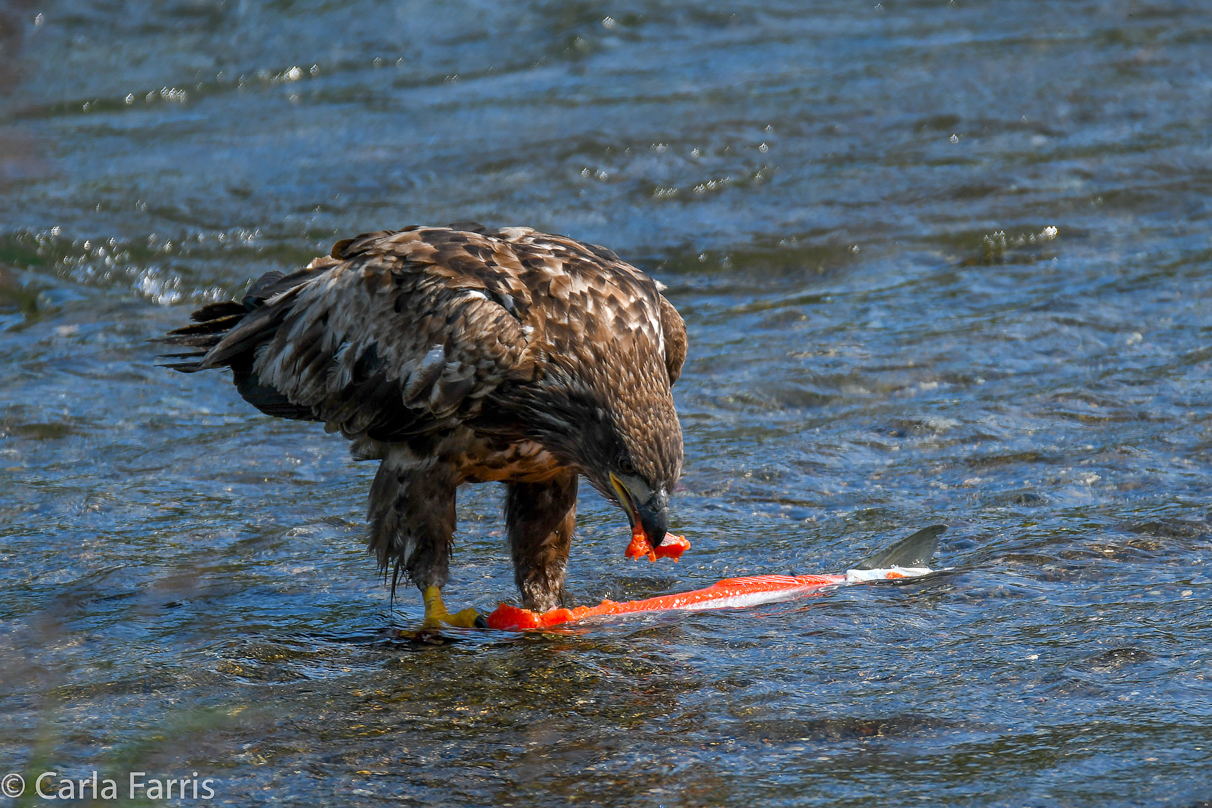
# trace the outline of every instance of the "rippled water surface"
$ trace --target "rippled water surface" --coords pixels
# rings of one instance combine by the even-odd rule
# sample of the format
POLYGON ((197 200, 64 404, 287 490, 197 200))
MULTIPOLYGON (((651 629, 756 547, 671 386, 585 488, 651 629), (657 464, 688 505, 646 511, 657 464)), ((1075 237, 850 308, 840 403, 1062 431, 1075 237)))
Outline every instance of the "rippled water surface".
MULTIPOLYGON (((0 9, 0 771, 215 777, 216 800, 239 805, 1206 805, 1212 798, 1212 613, 1209 609, 1212 317, 1212 9, 1205 2, 1041 0, 1034 2, 417 2, 302 0, 11 0, 0 9), (541 637, 467 631, 446 646, 418 648, 388 638, 421 616, 415 592, 390 605, 361 540, 370 469, 318 426, 268 419, 241 401, 223 374, 181 376, 154 368, 147 340, 184 321, 191 306, 239 292, 260 272, 294 267, 357 231, 468 219, 536 227, 607 245, 664 282, 690 328, 691 356, 676 390, 688 453, 673 526, 694 544, 679 566, 626 562, 626 520, 591 492, 583 493, 569 584, 576 602, 668 593, 739 573, 832 571, 927 523, 949 524, 939 561, 953 572, 910 585, 849 587, 815 599, 746 611, 641 619, 541 637)), ((514 595, 496 489, 465 489, 449 600, 485 610, 514 595)))

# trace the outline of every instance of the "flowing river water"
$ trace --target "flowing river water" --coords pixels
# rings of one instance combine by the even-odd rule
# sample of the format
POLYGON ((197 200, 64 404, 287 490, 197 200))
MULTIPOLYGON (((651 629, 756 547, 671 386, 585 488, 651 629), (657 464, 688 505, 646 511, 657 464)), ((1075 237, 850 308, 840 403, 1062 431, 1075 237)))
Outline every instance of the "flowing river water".
MULTIPOLYGON (((1212 318, 1212 6, 1179 0, 591 2, 390 2, 386 0, 8 0, 0 19, 0 773, 212 778, 216 802, 239 805, 729 806, 782 805, 1206 806, 1212 798, 1212 524, 1210 518, 1212 318), (690 329, 690 357, 676 389, 687 459, 671 521, 694 545, 678 565, 626 561, 626 519, 588 489, 582 494, 569 583, 577 604, 670 593, 736 574, 833 571, 926 524, 948 524, 938 564, 954 570, 917 583, 849 587, 809 600, 749 610, 634 619, 541 636, 467 631, 445 646, 418 648, 389 636, 421 616, 413 591, 390 603, 361 537, 372 470, 316 425, 270 419, 243 402, 222 373, 183 376, 154 368, 152 338, 185 322, 191 306, 239 293, 262 271, 294 268, 358 231, 459 220, 526 225, 606 245, 662 281, 690 329)), ((495 486, 464 489, 449 602, 485 610, 515 597, 495 486)))

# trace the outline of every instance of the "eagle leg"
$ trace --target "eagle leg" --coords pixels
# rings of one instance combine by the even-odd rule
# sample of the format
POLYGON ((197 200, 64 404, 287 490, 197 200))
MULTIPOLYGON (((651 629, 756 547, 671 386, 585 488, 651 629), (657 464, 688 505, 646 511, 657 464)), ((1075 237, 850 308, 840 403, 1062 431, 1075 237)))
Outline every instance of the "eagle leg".
POLYGON ((423 629, 435 629, 441 626, 474 627, 484 621, 473 608, 451 614, 444 605, 440 591, 447 581, 455 520, 456 477, 452 466, 439 459, 420 457, 401 444, 387 447, 371 489, 368 513, 370 551, 376 558, 384 575, 391 574, 392 598, 401 579, 405 575, 421 590, 426 608, 423 629))
POLYGON ((514 483, 507 485, 505 512, 509 542, 515 570, 515 580, 526 609, 544 611, 559 606, 564 597, 564 582, 575 520, 578 479, 575 471, 565 469, 549 480, 538 483, 514 483))

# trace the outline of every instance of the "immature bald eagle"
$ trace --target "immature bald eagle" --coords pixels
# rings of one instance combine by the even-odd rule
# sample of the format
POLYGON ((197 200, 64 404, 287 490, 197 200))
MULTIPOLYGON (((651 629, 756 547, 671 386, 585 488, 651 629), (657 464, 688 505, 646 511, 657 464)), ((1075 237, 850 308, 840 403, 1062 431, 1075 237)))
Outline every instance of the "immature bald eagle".
POLYGON ((194 324, 171 332, 165 341, 201 350, 168 356, 183 373, 230 366, 240 395, 266 414, 321 422, 351 440, 354 458, 382 461, 370 491, 368 548, 395 586, 404 574, 424 593, 427 624, 473 625, 477 615, 469 609, 451 616, 442 604, 455 522, 455 493, 461 483, 500 482, 507 486, 505 517, 517 584, 525 607, 544 611, 560 602, 575 519, 578 474, 625 511, 632 525, 655 548, 666 537, 669 499, 683 460, 682 436, 671 392, 686 356, 684 321, 651 278, 606 249, 520 227, 489 230, 473 223, 372 233, 337 242, 330 254, 289 275, 272 271, 255 282, 241 302, 214 303, 193 313, 194 324))

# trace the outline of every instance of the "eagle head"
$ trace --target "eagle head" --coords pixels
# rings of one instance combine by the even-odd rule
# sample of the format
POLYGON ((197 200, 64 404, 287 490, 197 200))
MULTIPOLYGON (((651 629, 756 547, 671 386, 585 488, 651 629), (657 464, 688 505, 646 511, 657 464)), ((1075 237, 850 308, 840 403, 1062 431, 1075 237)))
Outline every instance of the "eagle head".
POLYGON ((618 502, 627 515, 633 532, 638 527, 652 547, 660 546, 668 530, 669 489, 673 484, 660 485, 649 482, 637 474, 627 474, 625 468, 635 468, 630 460, 622 460, 619 464, 621 473, 609 472, 609 480, 618 502))
POLYGON ((663 543, 669 526, 669 501, 682 469, 684 441, 671 390, 674 377, 652 345, 634 339, 618 344, 607 339, 594 344, 594 351, 585 357, 549 355, 535 382, 512 388, 497 400, 504 406, 486 407, 486 417, 499 422, 524 424, 526 438, 540 443, 568 466, 574 467, 603 497, 619 506, 627 515, 634 535, 641 530, 652 548, 663 543))
POLYGON ((617 504, 626 514, 633 532, 642 531, 649 544, 655 548, 662 543, 668 531, 670 497, 680 475, 683 457, 682 433, 671 395, 666 387, 663 395, 633 398, 614 402, 611 408, 596 407, 592 417, 578 433, 573 444, 577 466, 590 483, 609 500, 617 504))

